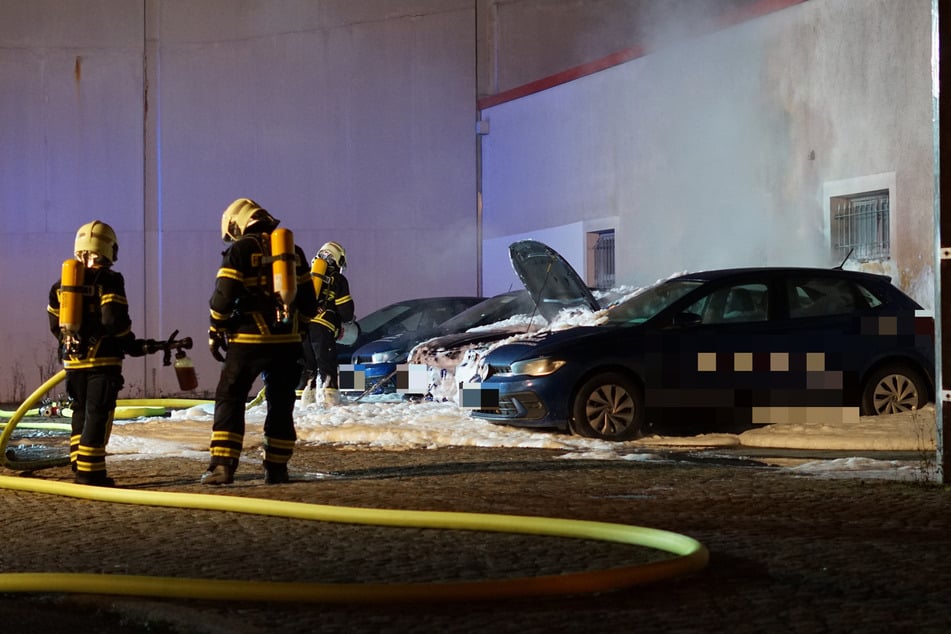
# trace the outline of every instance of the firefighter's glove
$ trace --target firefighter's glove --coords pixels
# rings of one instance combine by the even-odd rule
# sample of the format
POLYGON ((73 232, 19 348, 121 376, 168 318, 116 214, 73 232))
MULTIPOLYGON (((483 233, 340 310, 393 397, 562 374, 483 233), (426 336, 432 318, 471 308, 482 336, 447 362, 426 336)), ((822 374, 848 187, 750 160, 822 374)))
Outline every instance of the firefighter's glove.
POLYGON ((153 354, 160 351, 164 350, 166 342, 164 341, 159 341, 152 339, 146 339, 144 344, 145 354, 153 354))
POLYGON ((216 329, 213 327, 209 329, 209 349, 213 357, 220 362, 224 362, 225 358, 223 351, 227 350, 227 338, 225 332, 216 329))
POLYGON ((146 354, 145 347, 145 339, 135 339, 126 347, 125 352, 129 357, 141 357, 146 354))
POLYGON ((134 339, 125 352, 131 357, 140 357, 151 354, 163 349, 165 343, 151 339, 134 339))

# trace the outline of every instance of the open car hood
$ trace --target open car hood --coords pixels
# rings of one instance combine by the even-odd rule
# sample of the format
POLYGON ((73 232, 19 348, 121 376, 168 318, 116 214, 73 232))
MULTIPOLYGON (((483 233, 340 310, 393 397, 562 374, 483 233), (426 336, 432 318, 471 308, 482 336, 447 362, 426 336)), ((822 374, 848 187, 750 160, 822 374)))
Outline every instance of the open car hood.
POLYGON ((562 309, 574 307, 585 307, 593 311, 600 310, 601 306, 575 270, 561 255, 543 243, 533 240, 523 240, 512 243, 509 247, 510 258, 513 268, 537 305, 539 313, 550 323, 562 309))

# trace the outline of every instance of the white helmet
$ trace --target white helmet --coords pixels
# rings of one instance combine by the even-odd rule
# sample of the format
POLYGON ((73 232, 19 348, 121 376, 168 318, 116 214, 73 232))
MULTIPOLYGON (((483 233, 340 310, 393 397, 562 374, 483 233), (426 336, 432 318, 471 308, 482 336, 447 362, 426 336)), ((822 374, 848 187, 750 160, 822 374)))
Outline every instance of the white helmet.
POLYGON ((222 216, 221 225, 222 239, 226 242, 235 241, 245 234, 248 228, 260 222, 266 222, 270 224, 272 229, 278 226, 279 221, 274 218, 256 202, 247 198, 239 198, 230 204, 225 210, 222 216))
POLYGON ((342 271, 346 265, 346 252, 342 245, 336 242, 330 241, 321 246, 317 253, 316 257, 327 261, 336 265, 342 271))
POLYGON ((77 258, 86 261, 91 256, 94 260, 98 260, 107 265, 117 261, 118 245, 116 234, 111 226, 99 220, 95 220, 81 226, 76 234, 74 244, 74 252, 77 258))

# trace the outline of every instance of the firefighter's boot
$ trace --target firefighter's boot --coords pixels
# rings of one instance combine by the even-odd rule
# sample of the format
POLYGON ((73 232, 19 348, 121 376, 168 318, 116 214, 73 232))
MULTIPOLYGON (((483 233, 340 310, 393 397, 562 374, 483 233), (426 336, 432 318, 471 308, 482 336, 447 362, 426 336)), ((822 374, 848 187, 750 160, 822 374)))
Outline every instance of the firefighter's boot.
POLYGON ((220 485, 233 483, 234 479, 234 475, 237 465, 237 461, 231 461, 227 462, 212 463, 207 470, 201 477, 201 484, 206 485, 220 485))
POLYGON ((74 477, 74 482, 78 484, 105 487, 114 487, 115 483, 114 479, 107 476, 106 471, 101 470, 99 471, 78 471, 74 477))
POLYGON ((315 389, 313 381, 308 380, 305 385, 301 393, 300 400, 301 406, 307 406, 315 403, 315 389))
POLYGON ((265 477, 265 484, 279 484, 288 483, 290 479, 287 466, 285 463, 279 463, 268 461, 264 461, 265 477))
POLYGON ((341 402, 338 388, 324 387, 321 390, 321 404, 325 407, 332 407, 340 404, 341 402))

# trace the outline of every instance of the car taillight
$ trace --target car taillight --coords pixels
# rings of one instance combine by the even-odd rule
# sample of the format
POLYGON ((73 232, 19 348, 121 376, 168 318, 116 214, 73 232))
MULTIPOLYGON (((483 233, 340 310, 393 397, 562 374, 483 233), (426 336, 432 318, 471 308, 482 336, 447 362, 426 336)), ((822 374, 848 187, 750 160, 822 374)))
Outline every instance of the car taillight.
POLYGON ((915 310, 915 335, 928 335, 933 341, 935 337, 935 325, 934 314, 932 311, 924 310, 915 310))

